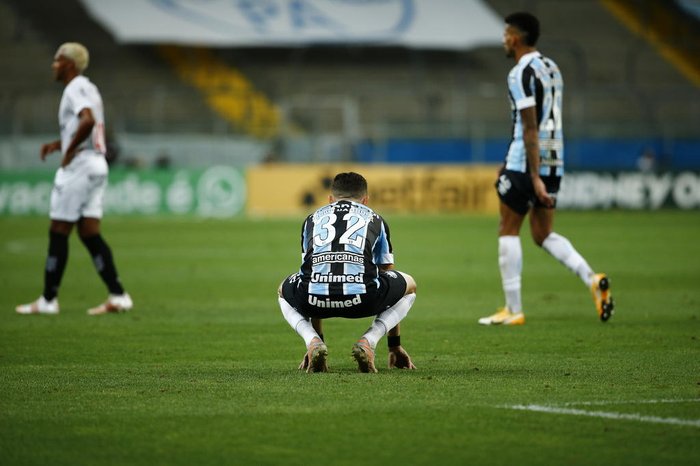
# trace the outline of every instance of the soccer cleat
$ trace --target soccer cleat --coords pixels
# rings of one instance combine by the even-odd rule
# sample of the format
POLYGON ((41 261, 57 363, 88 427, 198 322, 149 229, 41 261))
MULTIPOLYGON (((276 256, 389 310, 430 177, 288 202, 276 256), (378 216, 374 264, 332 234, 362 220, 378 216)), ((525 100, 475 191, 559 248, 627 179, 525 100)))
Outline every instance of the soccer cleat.
POLYGON ((591 290, 596 308, 599 316, 602 322, 606 322, 611 317, 614 312, 614 302, 611 293, 609 280, 606 274, 602 273, 594 274, 593 282, 591 286, 591 290))
POLYGON ((484 325, 521 325, 525 324, 524 312, 512 313, 506 306, 491 316, 480 318, 478 321, 479 324, 484 325))
POLYGON ((324 342, 318 338, 314 337, 308 346, 306 358, 308 361, 308 365, 306 369, 306 373, 319 372, 328 372, 327 363, 328 350, 324 342))
POLYGON ((59 314, 59 306, 57 298, 47 301, 42 294, 36 301, 31 303, 18 305, 16 308, 16 312, 20 314, 59 314))
POLYGON ((125 312, 129 310, 134 306, 131 298, 127 292, 121 295, 109 295, 108 299, 103 303, 95 307, 88 310, 87 313, 92 316, 113 313, 125 312))
POLYGON ((367 339, 363 337, 354 344, 352 350, 352 354, 358 365, 359 371, 365 373, 374 373, 378 372, 374 364, 374 352, 367 339))

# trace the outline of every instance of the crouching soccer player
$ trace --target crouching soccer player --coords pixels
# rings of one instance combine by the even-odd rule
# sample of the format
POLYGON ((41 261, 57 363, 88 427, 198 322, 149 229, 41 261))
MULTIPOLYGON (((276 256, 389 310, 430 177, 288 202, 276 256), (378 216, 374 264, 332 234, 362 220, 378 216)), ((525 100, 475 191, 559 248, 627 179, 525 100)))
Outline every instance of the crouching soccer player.
POLYGON ((352 347, 352 354, 361 372, 377 372, 375 365, 375 348, 381 338, 388 333, 389 367, 415 369, 413 362, 401 345, 399 323, 408 313, 416 299, 416 283, 410 275, 392 269, 394 261, 388 226, 384 219, 367 206, 368 197, 367 182, 360 174, 350 172, 337 174, 331 186, 330 203, 308 216, 303 225, 301 235, 302 263, 300 270, 283 281, 278 290, 280 308, 287 322, 304 339, 307 350, 300 367, 308 372, 326 372, 328 351, 322 336, 322 319, 334 317, 354 318, 375 317, 370 327, 352 347))

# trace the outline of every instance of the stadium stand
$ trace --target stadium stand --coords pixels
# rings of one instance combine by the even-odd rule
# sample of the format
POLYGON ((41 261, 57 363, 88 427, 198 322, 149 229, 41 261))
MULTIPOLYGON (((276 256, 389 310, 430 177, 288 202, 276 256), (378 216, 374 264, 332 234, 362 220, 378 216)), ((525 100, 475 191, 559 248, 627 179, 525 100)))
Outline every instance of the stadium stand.
MULTIPOLYGON (((700 86, 700 45, 697 39, 696 32, 700 26, 700 20, 696 11, 691 8, 691 2, 668 2, 650 1, 646 2, 623 0, 603 0, 602 3, 623 23, 629 28, 652 43, 662 56, 672 63, 695 85, 700 86)), ((696 2, 695 6, 700 12, 700 5, 696 2)))
POLYGON ((248 134, 264 138, 277 134, 279 123, 279 113, 277 108, 265 95, 258 91, 248 78, 236 69, 216 58, 209 50, 201 48, 187 48, 172 46, 159 46, 159 52, 172 66, 181 78, 202 91, 210 107, 215 110, 223 117, 248 134))
POLYGON ((50 65, 55 50, 60 43, 68 41, 81 41, 88 45, 92 54, 87 74, 99 85, 105 101, 107 117, 116 132, 213 132, 221 125, 221 120, 207 105, 197 90, 180 80, 152 47, 122 46, 90 18, 77 0, 55 2, 51 0, 8 0, 2 3, 3 32, 0 42, 0 50, 5 58, 4 72, 2 77, 3 101, 13 106, 12 111, 0 116, 0 130, 28 133, 54 132, 56 123, 55 111, 45 111, 56 108, 59 88, 51 79, 50 65))
MULTIPOLYGON (((397 47, 316 46, 288 48, 225 48, 204 50, 191 48, 120 45, 88 16, 78 0, 56 2, 49 0, 8 0, 1 4, 0 50, 5 54, 8 71, 2 77, 0 135, 32 135, 54 131, 56 103, 57 90, 47 70, 56 45, 68 39, 88 42, 94 56, 88 73, 100 86, 108 106, 108 118, 117 134, 150 133, 253 136, 269 144, 274 156, 289 160, 440 161, 494 161, 500 158, 510 130, 504 80, 512 63, 495 47, 461 51, 413 50, 397 47)), ((571 163, 582 167, 605 160, 617 168, 632 168, 639 149, 651 145, 658 153, 675 152, 690 140, 682 158, 692 157, 700 139, 700 88, 675 65, 664 58, 655 45, 628 27, 603 1, 489 0, 488 4, 500 15, 526 8, 539 16, 544 28, 539 48, 556 59, 564 73, 566 82, 565 118, 571 163), (601 146, 620 154, 601 153, 601 146)), ((670 2, 651 1, 666 12, 664 19, 671 24, 687 24, 688 18, 670 2)), ((681 34, 688 29, 667 27, 664 34, 681 34)), ((641 25, 659 16, 639 15, 641 25)), ((689 42, 681 37, 670 44, 689 42)))

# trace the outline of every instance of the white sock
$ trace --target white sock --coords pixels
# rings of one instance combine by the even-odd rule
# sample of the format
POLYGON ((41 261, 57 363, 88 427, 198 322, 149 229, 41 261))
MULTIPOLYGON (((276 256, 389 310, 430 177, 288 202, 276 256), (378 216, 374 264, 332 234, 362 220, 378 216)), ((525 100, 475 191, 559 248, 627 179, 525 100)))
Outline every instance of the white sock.
POLYGON ((499 259, 499 264, 506 304, 512 313, 517 313, 522 312, 521 289, 522 259, 522 249, 519 236, 500 236, 498 249, 499 259))
POLYGON ((285 319, 289 324, 304 340, 307 348, 313 337, 320 338, 318 334, 308 319, 302 315, 283 298, 278 296, 279 305, 285 319))
POLYGON ((415 292, 406 295, 391 307, 377 315, 371 326, 365 333, 363 337, 367 339, 373 349, 381 338, 391 329, 398 325, 401 320, 405 318, 414 303, 416 296, 415 292))
POLYGON ((542 247, 555 258, 577 275, 586 285, 589 289, 591 287, 594 273, 586 261, 575 249, 568 239, 552 231, 542 243, 542 247))

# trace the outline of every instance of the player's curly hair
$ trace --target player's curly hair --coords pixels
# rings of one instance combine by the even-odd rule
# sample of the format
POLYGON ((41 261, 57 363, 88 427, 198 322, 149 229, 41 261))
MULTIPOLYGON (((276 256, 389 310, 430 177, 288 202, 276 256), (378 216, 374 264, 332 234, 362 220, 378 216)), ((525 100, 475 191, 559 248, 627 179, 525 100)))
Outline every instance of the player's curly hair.
POLYGON ((89 62, 89 53, 86 47, 79 43, 75 42, 65 42, 58 48, 57 55, 61 55, 73 61, 78 72, 82 74, 88 66, 89 62))
POLYGON ((367 195, 368 187, 366 179, 360 174, 354 172, 338 173, 334 179, 331 186, 331 192, 334 197, 338 199, 361 199, 367 195))
POLYGON ((540 34, 540 27, 538 19, 532 14, 525 12, 517 12, 509 15, 505 18, 505 23, 516 28, 522 32, 524 42, 529 46, 535 46, 540 34))

